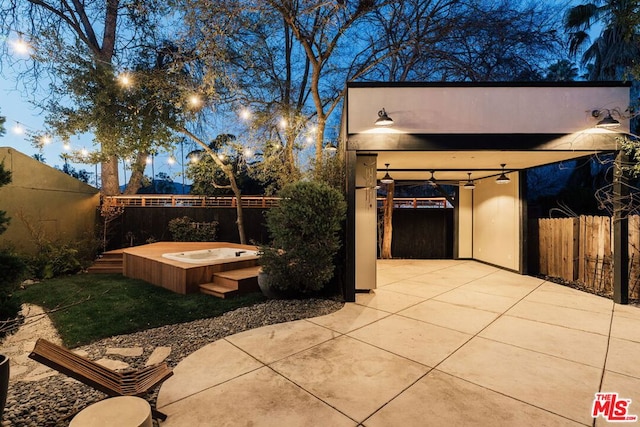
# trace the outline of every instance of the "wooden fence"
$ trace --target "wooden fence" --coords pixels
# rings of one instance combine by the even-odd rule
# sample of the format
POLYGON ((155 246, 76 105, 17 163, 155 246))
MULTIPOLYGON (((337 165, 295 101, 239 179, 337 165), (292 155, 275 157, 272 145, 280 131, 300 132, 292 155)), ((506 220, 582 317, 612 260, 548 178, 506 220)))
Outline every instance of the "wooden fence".
MULTIPOLYGON (((567 281, 576 282, 599 293, 612 294, 613 278, 612 221, 610 217, 594 216, 581 216, 577 218, 545 219, 538 219, 539 247, 539 273, 552 277, 560 278, 567 281)), ((630 216, 629 221, 629 298, 640 298, 640 216, 630 216)))
MULTIPOLYGON (((104 199, 110 199, 114 201, 116 205, 127 207, 198 207, 211 208, 222 207, 224 208, 237 206, 237 198, 230 196, 210 196, 188 195, 159 195, 153 194, 151 195, 107 196, 104 199)), ((444 197, 435 197, 419 198, 416 197, 412 198, 394 198, 394 208, 453 208, 444 197)), ((277 206, 279 202, 279 198, 275 197, 259 196, 242 196, 241 200, 243 208, 269 208, 277 206)), ((378 198, 377 201, 380 208, 386 203, 386 198, 378 198)))

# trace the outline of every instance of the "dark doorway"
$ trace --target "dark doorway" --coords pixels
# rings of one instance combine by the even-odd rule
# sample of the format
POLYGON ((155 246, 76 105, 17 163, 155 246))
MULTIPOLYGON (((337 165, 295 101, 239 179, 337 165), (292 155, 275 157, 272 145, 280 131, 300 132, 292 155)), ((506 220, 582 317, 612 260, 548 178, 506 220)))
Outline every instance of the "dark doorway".
POLYGON ((393 210, 393 225, 392 254, 393 258, 416 259, 453 259, 453 216, 454 210, 449 208, 431 208, 415 209, 402 208, 393 210))

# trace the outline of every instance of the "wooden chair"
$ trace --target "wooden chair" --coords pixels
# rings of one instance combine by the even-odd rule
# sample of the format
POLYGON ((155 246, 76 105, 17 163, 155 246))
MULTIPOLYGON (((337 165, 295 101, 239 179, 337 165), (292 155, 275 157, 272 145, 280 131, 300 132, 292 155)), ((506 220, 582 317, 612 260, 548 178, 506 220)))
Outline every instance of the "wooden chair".
MULTIPOLYGON (((174 374, 172 370, 164 363, 143 368, 139 370, 117 371, 112 370, 74 353, 63 347, 40 338, 37 342, 29 357, 55 370, 79 381, 111 397, 118 396, 142 396, 148 393, 174 374)), ((166 420, 166 415, 152 408, 153 417, 162 420, 166 420)))

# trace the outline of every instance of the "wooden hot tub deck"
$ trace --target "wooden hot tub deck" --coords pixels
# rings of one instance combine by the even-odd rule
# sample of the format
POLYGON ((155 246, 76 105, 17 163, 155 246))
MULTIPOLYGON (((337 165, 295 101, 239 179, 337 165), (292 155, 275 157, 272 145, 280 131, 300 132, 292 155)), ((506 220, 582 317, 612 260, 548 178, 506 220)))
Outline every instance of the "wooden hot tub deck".
POLYGON ((256 246, 222 242, 159 242, 128 248, 123 251, 123 272, 124 276, 145 281, 181 294, 200 292, 199 285, 205 283, 211 282, 214 274, 224 271, 235 270, 256 266, 257 259, 230 260, 224 263, 208 265, 201 265, 171 260, 161 256, 165 253, 190 251, 228 247, 249 250, 257 250, 256 246))

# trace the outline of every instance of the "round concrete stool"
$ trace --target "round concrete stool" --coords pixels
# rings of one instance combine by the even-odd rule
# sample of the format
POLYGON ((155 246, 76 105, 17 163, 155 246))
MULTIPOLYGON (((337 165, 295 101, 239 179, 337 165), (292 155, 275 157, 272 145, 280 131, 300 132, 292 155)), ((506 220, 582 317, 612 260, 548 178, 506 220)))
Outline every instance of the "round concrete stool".
POLYGON ((70 423, 68 427, 152 427, 151 409, 149 403, 145 400, 141 398, 130 396, 120 396, 106 399, 91 405, 84 409, 75 416, 70 423))

